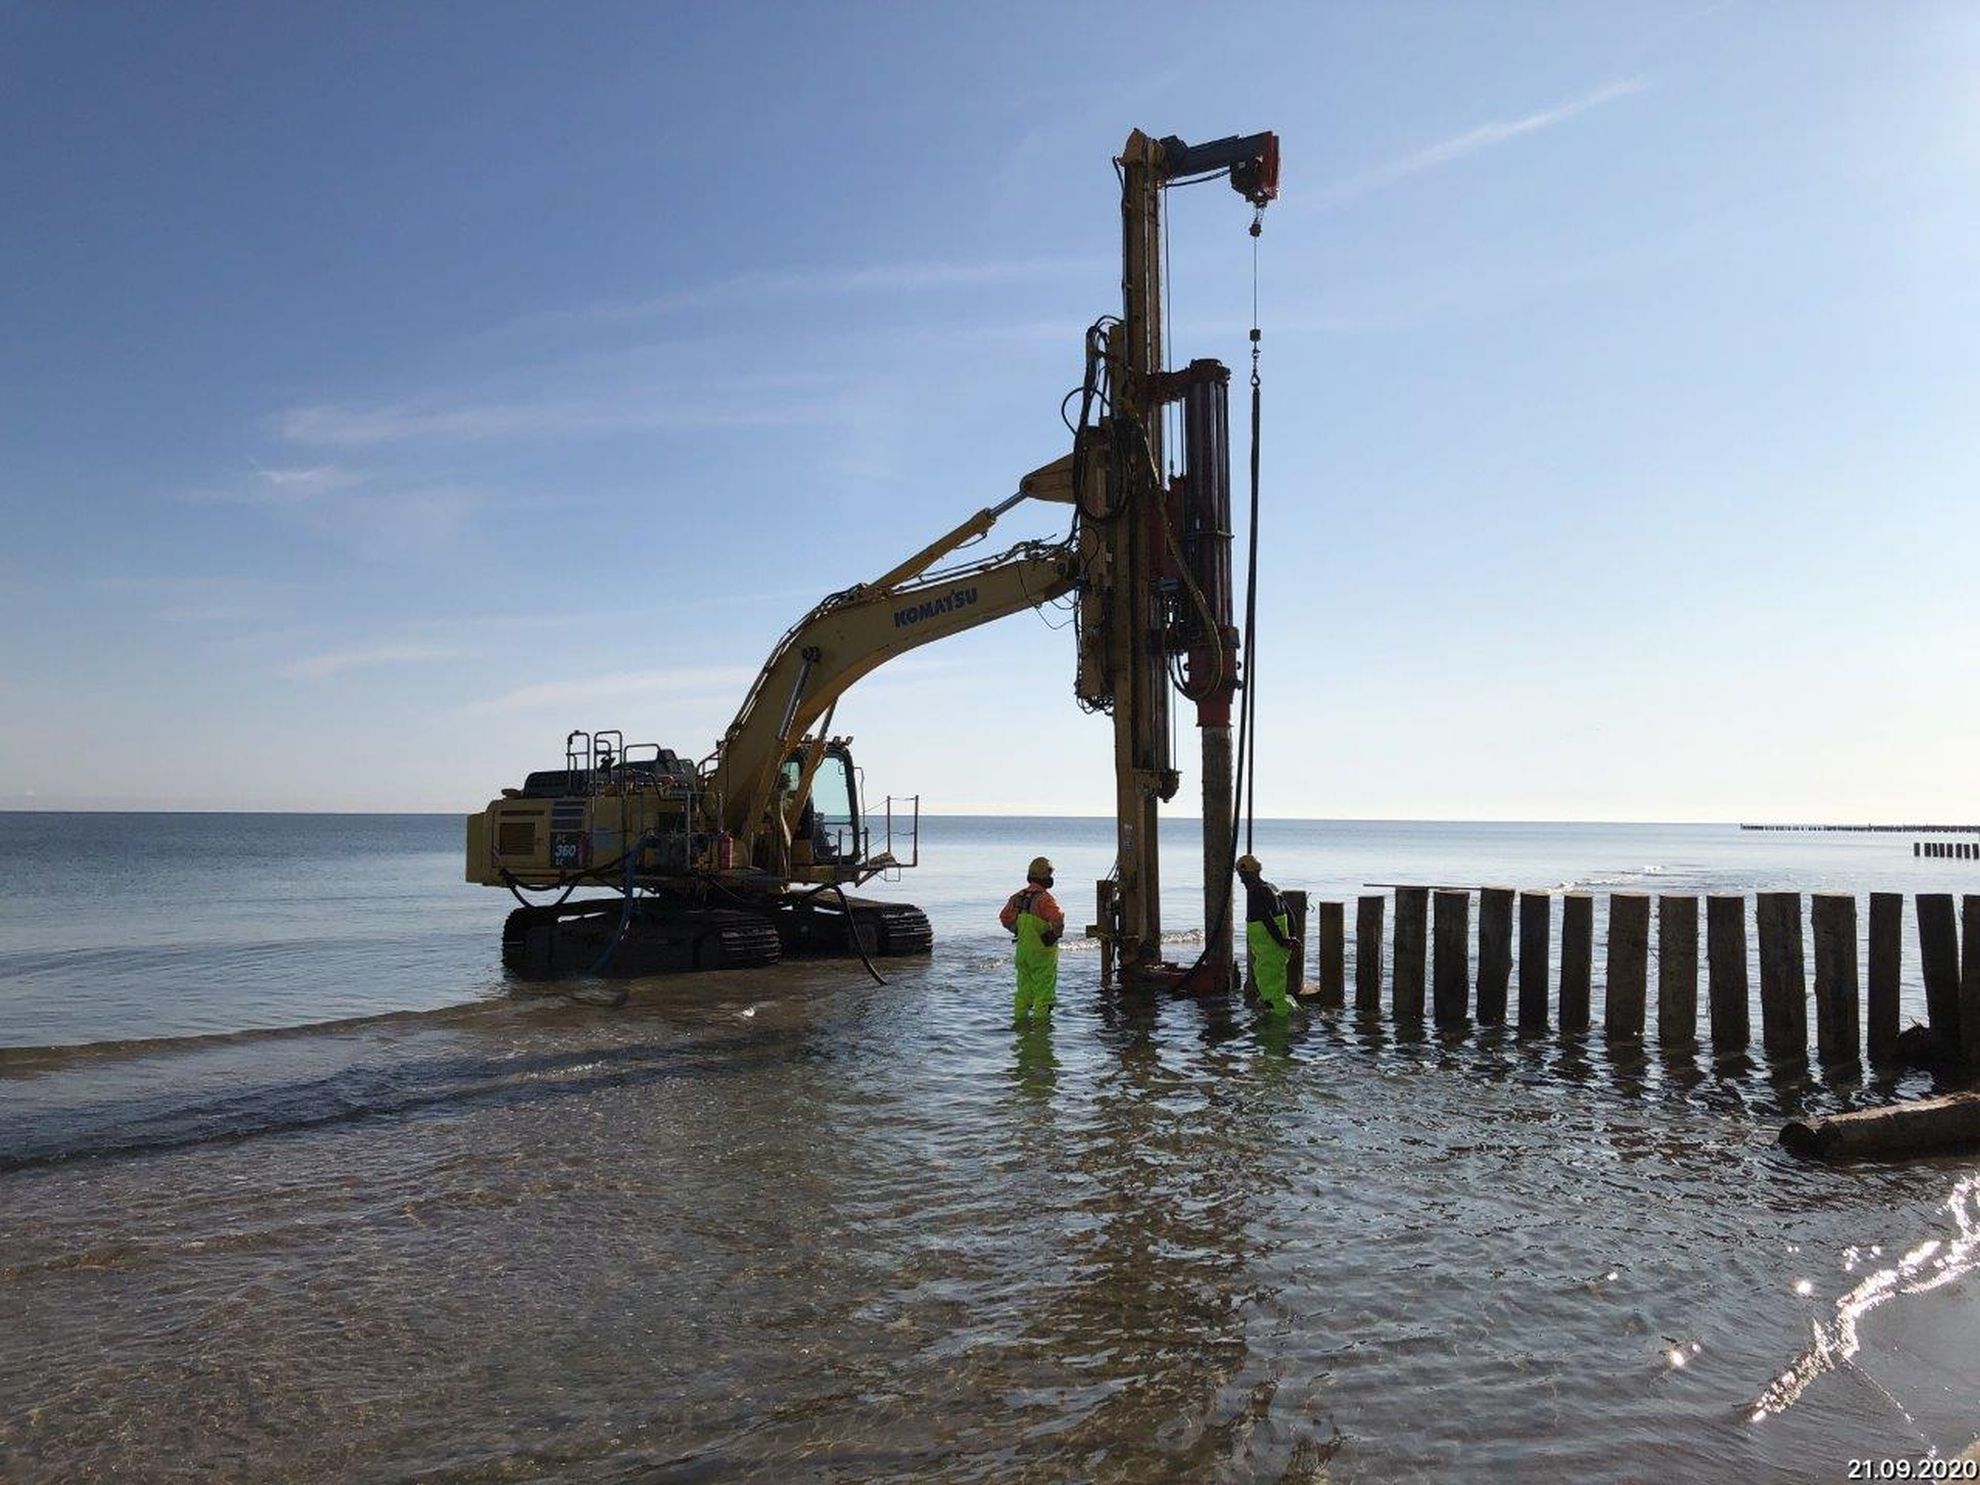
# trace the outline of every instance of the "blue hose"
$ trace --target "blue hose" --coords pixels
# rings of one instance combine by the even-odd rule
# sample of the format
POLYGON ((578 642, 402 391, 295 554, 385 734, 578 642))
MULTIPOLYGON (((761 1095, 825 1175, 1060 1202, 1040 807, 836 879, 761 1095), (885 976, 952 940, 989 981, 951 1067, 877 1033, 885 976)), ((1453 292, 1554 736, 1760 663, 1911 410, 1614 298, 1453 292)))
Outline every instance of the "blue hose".
MULTIPOLYGON (((638 854, 656 841, 654 835, 650 832, 641 836, 624 855, 623 905, 619 922, 612 937, 587 973, 592 976, 601 975, 609 964, 622 942, 629 928, 632 917, 635 897, 635 874, 638 854)), ((629 995, 629 991, 622 989, 615 1003, 622 1004, 629 995)))

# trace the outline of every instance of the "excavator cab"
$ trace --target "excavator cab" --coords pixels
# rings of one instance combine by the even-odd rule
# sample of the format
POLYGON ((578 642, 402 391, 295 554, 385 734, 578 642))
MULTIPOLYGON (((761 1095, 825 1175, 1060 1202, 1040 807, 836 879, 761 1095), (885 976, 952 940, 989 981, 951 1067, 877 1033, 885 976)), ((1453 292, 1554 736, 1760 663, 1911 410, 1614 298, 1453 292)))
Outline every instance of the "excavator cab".
POLYGON ((778 788, 782 811, 789 831, 791 865, 798 876, 815 867, 855 869, 865 857, 865 842, 859 805, 858 774, 845 741, 836 739, 822 745, 811 741, 792 752, 782 767, 778 788))

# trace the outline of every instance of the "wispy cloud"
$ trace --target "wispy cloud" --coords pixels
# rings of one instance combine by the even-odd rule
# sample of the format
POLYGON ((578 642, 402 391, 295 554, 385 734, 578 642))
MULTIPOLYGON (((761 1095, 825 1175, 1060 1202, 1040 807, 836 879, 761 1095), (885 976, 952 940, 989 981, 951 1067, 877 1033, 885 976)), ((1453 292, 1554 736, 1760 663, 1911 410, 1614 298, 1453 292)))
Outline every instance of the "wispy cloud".
POLYGON ((755 670, 732 666, 706 666, 614 673, 524 686, 475 704, 475 711, 510 712, 552 707, 566 708, 662 694, 678 698, 699 695, 741 701, 744 687, 755 677, 755 670))
MULTIPOLYGON (((370 560, 397 562, 422 559, 458 540, 480 512, 503 501, 476 487, 413 481, 401 484, 380 474, 359 474, 333 467, 272 471, 257 466, 252 477, 181 492, 178 498, 195 505, 237 505, 257 510, 339 543, 370 560), (271 471, 287 477, 282 483, 269 481, 271 471)), ((174 613, 167 617, 236 617, 231 604, 228 614, 174 613)))
POLYGON ((636 431, 741 429, 825 423, 836 417, 837 405, 831 395, 809 388, 795 398, 789 389, 737 388, 723 396, 691 395, 677 387, 601 391, 596 397, 470 402, 447 405, 403 402, 366 407, 332 404, 296 406, 278 415, 275 429, 286 441, 313 446, 361 447, 420 440, 471 442, 528 437, 556 437, 636 431))
POLYGON ((1547 130, 1616 100, 1644 92, 1649 85, 1642 77, 1617 80, 1552 108, 1516 118, 1485 123, 1348 178, 1321 191, 1313 202, 1318 207, 1338 206, 1423 172, 1464 160, 1524 136, 1547 130))
POLYGON ((281 674, 292 679, 319 680, 356 670, 408 664, 426 663, 460 658, 463 652, 454 648, 425 644, 400 643, 327 653, 300 659, 282 667, 281 674))
POLYGON ((250 460, 250 475, 183 492, 181 498, 193 504, 241 505, 275 509, 300 509, 321 501, 324 496, 362 486, 366 481, 365 474, 336 465, 270 466, 250 460))
POLYGON ((489 333, 497 335, 586 324, 623 324, 758 298, 816 298, 901 295, 1109 272, 1110 261, 1093 257, 1041 256, 981 261, 918 261, 813 269, 758 270, 640 298, 604 301, 521 316, 489 333))
POLYGON ((364 475, 335 465, 316 465, 301 467, 272 467, 256 465, 260 491, 269 503, 302 503, 332 492, 362 484, 364 475))
POLYGON ((108 591, 129 593, 158 604, 153 617, 162 622, 178 624, 220 623, 255 617, 265 612, 271 600, 285 594, 292 585, 261 578, 226 576, 190 576, 178 577, 148 575, 140 577, 113 577, 97 579, 95 585, 108 591))

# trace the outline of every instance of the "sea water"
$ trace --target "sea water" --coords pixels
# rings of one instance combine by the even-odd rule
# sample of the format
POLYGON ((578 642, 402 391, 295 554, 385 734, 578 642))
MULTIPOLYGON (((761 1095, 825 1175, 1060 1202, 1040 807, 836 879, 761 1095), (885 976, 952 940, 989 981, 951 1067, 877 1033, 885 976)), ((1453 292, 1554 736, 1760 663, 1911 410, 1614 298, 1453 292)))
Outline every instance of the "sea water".
MULTIPOLYGON (((1800 1164, 1773 1143, 1781 1118, 1927 1090, 1928 1084, 1556 1037, 1412 1032, 1339 1012, 1261 1023, 1240 1004, 1124 1001, 1098 992, 1092 950, 1069 938, 1051 1027, 1010 1027, 1008 943, 993 917, 1035 853, 1051 854, 1075 929, 1113 855, 1108 821, 927 819, 920 868, 873 892, 923 904, 938 934, 932 959, 882 962, 883 986, 842 960, 635 983, 621 1007, 506 981, 496 946, 506 895, 462 884, 457 817, 0 815, 0 1214, 0 1478, 1335 1479, 1848 1478, 1849 1463, 1961 1449, 1975 1434, 1980 1180, 1970 1159, 1840 1168, 1800 1164)), ((1906 837, 1748 834, 1731 827, 1270 822, 1251 841, 1279 885, 1344 898, 1382 882, 1665 891, 1962 890, 1964 863, 1914 861, 1906 837)), ((1167 836, 1166 916, 1184 958, 1200 913, 1196 840, 1186 822, 1167 836)), ((1906 922, 1907 1015, 1919 1011, 1914 930, 1906 922)))

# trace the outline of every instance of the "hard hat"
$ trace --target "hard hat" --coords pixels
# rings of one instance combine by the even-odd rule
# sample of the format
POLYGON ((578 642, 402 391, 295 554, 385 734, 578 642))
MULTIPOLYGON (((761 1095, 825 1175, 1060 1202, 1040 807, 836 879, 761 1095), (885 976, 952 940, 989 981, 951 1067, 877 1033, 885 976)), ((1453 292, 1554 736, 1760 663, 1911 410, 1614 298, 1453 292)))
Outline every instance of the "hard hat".
POLYGON ((1259 873, 1263 870, 1261 864, 1257 857, 1248 853, 1239 857, 1235 865, 1237 872, 1243 874, 1259 873))
POLYGON ((1040 880, 1053 875, 1053 866, 1049 859, 1043 856, 1039 856, 1031 861, 1027 871, 1027 879, 1040 880))

